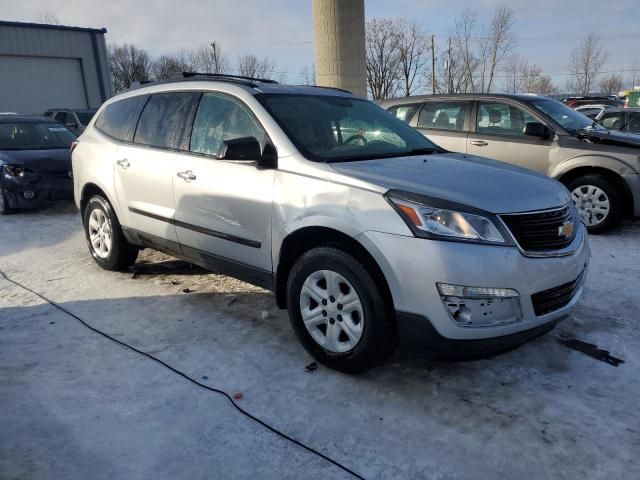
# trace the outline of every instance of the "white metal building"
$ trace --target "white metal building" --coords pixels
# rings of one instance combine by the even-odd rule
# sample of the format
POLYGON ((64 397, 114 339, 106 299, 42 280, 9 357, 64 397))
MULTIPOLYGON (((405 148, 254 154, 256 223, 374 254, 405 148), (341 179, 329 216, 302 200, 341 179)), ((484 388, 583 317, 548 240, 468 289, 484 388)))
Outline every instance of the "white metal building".
POLYGON ((9 112, 40 114, 51 108, 98 108, 104 100, 111 96, 111 88, 104 35, 107 29, 96 29, 20 22, 0 21, 0 112, 9 112))

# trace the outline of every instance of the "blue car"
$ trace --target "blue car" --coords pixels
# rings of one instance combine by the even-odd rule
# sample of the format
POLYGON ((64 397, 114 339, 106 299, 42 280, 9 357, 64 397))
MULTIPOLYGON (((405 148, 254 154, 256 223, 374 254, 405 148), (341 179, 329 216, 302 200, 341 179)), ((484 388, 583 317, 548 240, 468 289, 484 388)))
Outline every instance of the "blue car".
POLYGON ((70 149, 71 145, 76 139, 76 135, 65 126, 47 117, 10 114, 2 114, 0 118, 0 214, 7 214, 17 210, 40 208, 56 200, 70 199, 73 195, 73 186, 70 149))

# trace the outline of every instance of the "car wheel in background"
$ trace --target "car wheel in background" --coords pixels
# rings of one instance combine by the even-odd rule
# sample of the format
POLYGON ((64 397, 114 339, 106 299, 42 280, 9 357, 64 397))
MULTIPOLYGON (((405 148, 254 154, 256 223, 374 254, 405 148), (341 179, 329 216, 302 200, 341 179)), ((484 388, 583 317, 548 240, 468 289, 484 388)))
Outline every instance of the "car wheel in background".
POLYGON ((368 370, 386 358, 394 350, 396 335, 381 290, 368 270, 357 259, 340 249, 329 247, 319 247, 304 253, 297 261, 290 272, 287 288, 287 298, 290 321, 297 336, 306 350, 318 361, 334 369, 350 373, 368 370))
POLYGON ((98 265, 106 270, 121 270, 133 264, 137 257, 139 249, 127 242, 122 231, 121 227, 110 203, 99 194, 90 199, 84 212, 83 221, 87 243, 92 256, 98 265))
POLYGON ((589 232, 594 234, 606 232, 619 224, 623 216, 623 207, 621 197, 615 185, 605 177, 595 174, 575 178, 567 186, 571 192, 574 203, 589 232))

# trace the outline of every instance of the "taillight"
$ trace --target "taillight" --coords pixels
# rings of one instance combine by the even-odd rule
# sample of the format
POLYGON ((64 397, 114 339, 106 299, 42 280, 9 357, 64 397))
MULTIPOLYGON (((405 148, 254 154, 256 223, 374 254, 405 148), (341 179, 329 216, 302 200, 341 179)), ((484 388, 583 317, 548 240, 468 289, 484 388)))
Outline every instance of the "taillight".
POLYGON ((73 152, 77 146, 78 146, 79 142, 78 140, 74 141, 73 141, 70 147, 70 153, 74 153, 73 152))

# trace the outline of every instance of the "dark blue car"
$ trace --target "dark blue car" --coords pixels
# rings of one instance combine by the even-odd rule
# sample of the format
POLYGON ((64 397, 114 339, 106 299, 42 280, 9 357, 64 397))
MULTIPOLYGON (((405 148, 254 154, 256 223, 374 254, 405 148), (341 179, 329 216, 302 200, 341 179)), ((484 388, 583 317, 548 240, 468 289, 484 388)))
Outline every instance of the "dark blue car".
POLYGON ((9 114, 0 115, 0 214, 6 214, 16 210, 38 208, 45 206, 52 201, 72 198, 73 188, 70 147, 76 136, 67 127, 44 116, 32 116, 9 114))

